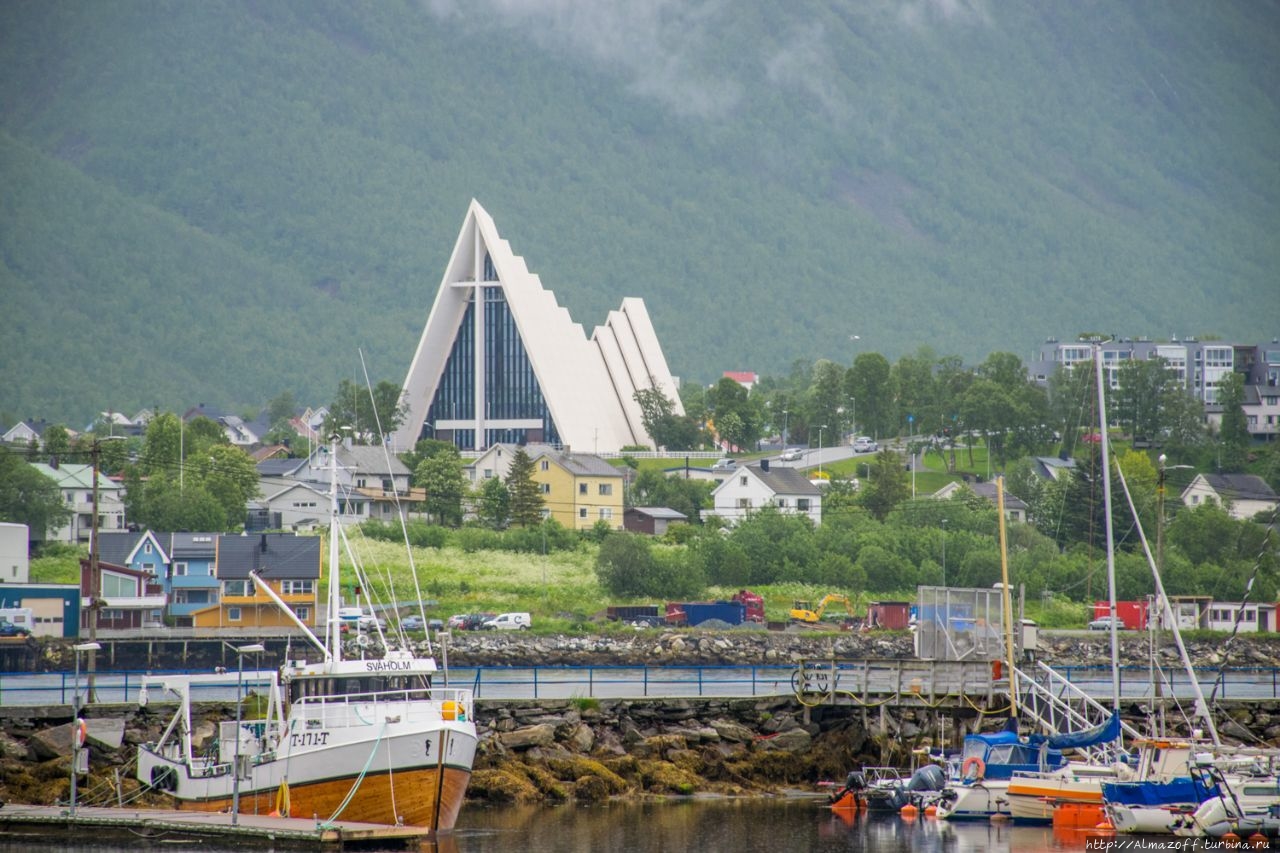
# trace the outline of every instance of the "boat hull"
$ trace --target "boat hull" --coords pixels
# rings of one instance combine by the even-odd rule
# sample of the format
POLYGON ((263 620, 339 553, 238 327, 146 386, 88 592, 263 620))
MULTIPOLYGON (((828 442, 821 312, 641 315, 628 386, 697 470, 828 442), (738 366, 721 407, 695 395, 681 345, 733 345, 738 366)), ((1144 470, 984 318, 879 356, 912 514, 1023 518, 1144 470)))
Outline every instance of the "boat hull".
POLYGON ((1113 828, 1117 833, 1132 834, 1173 834, 1175 821, 1192 811, 1200 804, 1186 804, 1179 806, 1139 806, 1108 803, 1107 813, 1113 828))
POLYGON ((938 802, 936 816, 941 819, 954 820, 988 820, 994 817, 1010 817, 1010 812, 1007 798, 1008 782, 1000 780, 979 781, 969 785, 957 786, 947 789, 938 802))
POLYGON ((1101 783, 1095 780, 1074 780, 1070 779, 1025 781, 1016 778, 1010 782, 1007 794, 1009 811, 1015 823, 1041 825, 1053 823, 1055 807, 1061 803, 1072 803, 1103 806, 1101 783))
MULTIPOLYGON (((469 782, 477 741, 473 725, 446 723, 446 727, 429 730, 414 726, 390 734, 371 732, 365 737, 251 762, 251 768, 238 784, 241 814, 270 814, 279 811, 282 783, 286 783, 290 816, 418 826, 442 832, 454 828, 469 782)), ((231 810, 235 793, 230 764, 191 769, 181 758, 163 756, 143 747, 139 751, 139 778, 172 796, 179 810, 214 812, 231 810)))

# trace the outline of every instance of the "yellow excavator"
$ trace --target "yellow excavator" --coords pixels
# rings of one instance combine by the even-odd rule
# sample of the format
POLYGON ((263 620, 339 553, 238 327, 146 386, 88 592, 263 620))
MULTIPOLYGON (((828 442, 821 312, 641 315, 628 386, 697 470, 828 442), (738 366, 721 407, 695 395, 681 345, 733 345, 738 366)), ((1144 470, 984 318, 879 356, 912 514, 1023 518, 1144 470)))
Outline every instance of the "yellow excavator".
POLYGON ((790 612, 791 621, 812 625, 820 622, 828 606, 834 603, 838 603, 843 605, 850 618, 854 618, 854 607, 847 596, 838 594, 828 594, 821 599, 815 608, 810 601, 796 600, 790 612))

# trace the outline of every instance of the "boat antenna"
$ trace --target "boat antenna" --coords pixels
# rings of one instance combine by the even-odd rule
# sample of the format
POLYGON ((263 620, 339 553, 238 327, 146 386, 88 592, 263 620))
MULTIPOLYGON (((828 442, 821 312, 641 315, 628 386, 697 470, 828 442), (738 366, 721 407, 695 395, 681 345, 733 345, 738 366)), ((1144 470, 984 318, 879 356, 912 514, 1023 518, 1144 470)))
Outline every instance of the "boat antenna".
POLYGON ((1117 621, 1115 562, 1109 451, 1109 438, 1105 402, 1105 387, 1101 345, 1095 342, 1093 349, 1096 370, 1102 471, 1103 481, 1108 592, 1108 610, 1110 629, 1112 692, 1112 709, 1118 714, 1120 707, 1119 643, 1117 621))
POLYGON ((338 546, 339 532, 339 511, 337 481, 337 449, 339 445, 339 434, 335 432, 330 435, 330 521, 328 551, 329 561, 329 588, 328 617, 326 636, 329 651, 334 661, 342 661, 342 655, 339 619, 340 605, 339 550, 338 546))

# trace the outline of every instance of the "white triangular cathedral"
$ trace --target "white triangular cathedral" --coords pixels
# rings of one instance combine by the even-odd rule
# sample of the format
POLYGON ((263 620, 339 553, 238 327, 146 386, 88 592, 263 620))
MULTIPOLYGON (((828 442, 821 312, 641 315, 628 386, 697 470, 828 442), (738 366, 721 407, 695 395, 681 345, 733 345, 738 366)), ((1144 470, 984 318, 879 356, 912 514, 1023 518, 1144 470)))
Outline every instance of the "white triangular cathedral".
POLYGON ((397 450, 408 450, 422 437, 450 441, 461 450, 481 450, 498 443, 559 445, 580 452, 616 452, 626 445, 652 445, 633 394, 639 389, 660 388, 682 415, 677 389, 644 305, 640 298, 627 298, 589 338, 498 233, 492 218, 472 199, 404 384, 402 396, 408 411, 392 442, 397 450))

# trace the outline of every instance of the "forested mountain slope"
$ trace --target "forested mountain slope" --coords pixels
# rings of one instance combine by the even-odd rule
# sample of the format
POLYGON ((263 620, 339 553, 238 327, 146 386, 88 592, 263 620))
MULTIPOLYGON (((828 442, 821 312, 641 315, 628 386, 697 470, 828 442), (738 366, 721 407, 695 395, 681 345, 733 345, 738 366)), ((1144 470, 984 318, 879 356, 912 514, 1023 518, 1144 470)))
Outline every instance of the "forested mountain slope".
POLYGON ((924 344, 974 360, 997 348, 1028 355, 1040 338, 1086 330, 1138 335, 1215 334, 1242 340, 1269 339, 1279 331, 1280 113, 1280 6, 1255 2, 1040 3, 919 0, 866 4, 677 2, 564 4, 552 1, 90 3, 10 0, 0 6, 0 198, 1 413, 79 420, 110 406, 258 405, 285 388, 307 401, 326 402, 340 378, 358 377, 361 347, 375 379, 403 377, 469 198, 481 200, 518 253, 588 329, 628 294, 645 298, 674 373, 703 382, 730 368, 782 373, 794 359, 852 359, 855 345, 893 356, 924 344))

